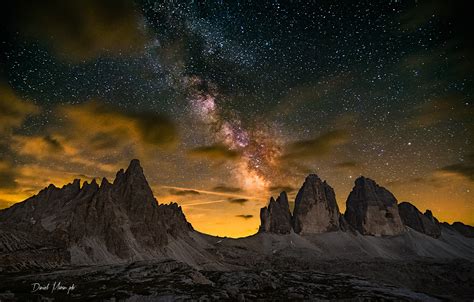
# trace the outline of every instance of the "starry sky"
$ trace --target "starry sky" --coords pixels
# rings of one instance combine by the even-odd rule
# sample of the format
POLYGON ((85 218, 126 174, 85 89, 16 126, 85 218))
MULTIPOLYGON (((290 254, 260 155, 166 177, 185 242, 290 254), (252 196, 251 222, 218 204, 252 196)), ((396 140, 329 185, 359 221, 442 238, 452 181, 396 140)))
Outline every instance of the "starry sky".
POLYGON ((292 202, 307 173, 316 173, 334 188, 341 212, 355 179, 361 175, 372 178, 395 194, 399 201, 410 201, 422 211, 429 208, 440 221, 474 223, 473 76, 473 40, 469 31, 471 18, 467 1, 281 1, 177 1, 129 0, 37 1, 20 0, 5 6, 1 11, 0 70, 0 207, 7 207, 32 195, 50 183, 60 186, 79 178, 86 180, 105 176, 110 179, 133 158, 139 158, 159 203, 178 202, 195 229, 209 234, 236 237, 255 233, 259 224, 259 209, 281 190, 287 191, 292 202))

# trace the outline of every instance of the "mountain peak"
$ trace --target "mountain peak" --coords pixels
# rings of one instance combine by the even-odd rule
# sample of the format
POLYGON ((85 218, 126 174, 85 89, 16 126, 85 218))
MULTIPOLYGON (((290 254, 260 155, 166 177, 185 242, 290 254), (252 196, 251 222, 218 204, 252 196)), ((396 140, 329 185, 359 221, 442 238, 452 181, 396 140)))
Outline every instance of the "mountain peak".
POLYGON ((284 200, 288 201, 288 199, 286 191, 282 191, 279 195, 279 198, 278 199, 284 200))
POLYGON ((287 195, 285 191, 282 191, 276 200, 271 196, 268 207, 261 208, 260 216, 261 222, 260 230, 264 232, 268 232, 280 234, 287 234, 291 232, 291 214, 289 209, 289 205, 287 195))
POLYGON ((121 182, 124 177, 125 174, 124 169, 121 169, 117 171, 116 176, 113 182, 113 184, 117 184, 117 183, 121 182))
POLYGON ((298 192, 295 201, 295 206, 293 214, 293 228, 296 233, 304 234, 313 233, 320 233, 328 231, 333 231, 339 229, 340 212, 336 200, 334 191, 324 180, 324 182, 315 174, 309 174, 306 178, 304 183, 298 192))
POLYGON ((102 188, 106 186, 110 185, 110 182, 108 181, 106 177, 103 177, 101 181, 100 187, 102 188))
POLYGON ((143 170, 138 159, 132 159, 126 171, 126 172, 130 173, 135 172, 142 172, 143 174, 143 170))
POLYGON ((399 214, 404 225, 408 226, 413 229, 421 233, 437 238, 441 235, 441 228, 439 223, 437 219, 433 217, 432 213, 428 210, 423 214, 419 211, 417 207, 412 204, 408 202, 401 202, 398 206, 399 214))
POLYGON ((132 183, 137 181, 138 179, 141 183, 146 182, 146 178, 144 174, 143 168, 141 167, 140 162, 138 159, 132 159, 129 164, 128 168, 124 171, 125 170, 121 169, 116 173, 116 177, 113 183, 114 184, 132 183))
POLYGON ((393 194, 385 188, 380 186, 372 179, 361 176, 355 180, 355 185, 349 195, 346 202, 346 211, 344 215, 346 220, 356 229, 363 234, 380 236, 381 235, 396 235, 405 231, 398 211, 397 200, 393 194))
POLYGON ((306 177, 305 182, 317 182, 317 181, 321 182, 321 180, 317 174, 313 173, 310 174, 306 177))
POLYGON ((73 182, 65 186, 71 185, 76 187, 80 187, 80 184, 81 180, 76 178, 76 179, 73 180, 73 182))
POLYGON ((358 186, 370 185, 375 186, 377 185, 375 181, 373 179, 365 177, 366 176, 359 176, 355 181, 355 185, 358 186))
POLYGON ((140 182, 146 182, 146 178, 144 174, 143 168, 141 167, 140 162, 138 159, 132 159, 127 169, 124 174, 125 178, 126 178, 127 182, 136 182, 137 180, 140 182))

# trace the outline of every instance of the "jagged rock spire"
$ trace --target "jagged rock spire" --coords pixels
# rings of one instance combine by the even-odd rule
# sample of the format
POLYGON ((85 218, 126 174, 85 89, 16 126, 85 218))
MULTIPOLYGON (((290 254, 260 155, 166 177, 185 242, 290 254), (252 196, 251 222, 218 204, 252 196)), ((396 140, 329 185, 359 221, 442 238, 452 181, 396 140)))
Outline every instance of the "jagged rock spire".
POLYGON ((296 233, 307 234, 316 233, 320 233, 339 230, 340 212, 336 200, 334 191, 324 180, 324 182, 315 174, 310 174, 305 180, 296 197, 295 204, 295 208, 293 214, 293 228, 296 233))
POLYGON ((268 206, 261 209, 260 214, 261 222, 260 231, 276 233, 281 234, 287 234, 291 232, 291 214, 289 208, 288 198, 286 192, 282 191, 276 201, 272 196, 268 206))

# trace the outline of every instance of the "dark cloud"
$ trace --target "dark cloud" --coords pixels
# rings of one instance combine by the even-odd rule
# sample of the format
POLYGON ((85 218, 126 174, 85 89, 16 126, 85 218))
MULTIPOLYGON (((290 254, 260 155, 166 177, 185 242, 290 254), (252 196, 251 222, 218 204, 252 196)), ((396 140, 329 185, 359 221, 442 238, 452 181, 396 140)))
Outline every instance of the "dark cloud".
POLYGON ((169 192, 170 194, 180 196, 198 195, 200 195, 200 193, 198 191, 194 190, 190 190, 188 189, 184 190, 170 189, 169 192))
POLYGON ((413 110, 414 115, 409 124, 414 127, 424 127, 433 126, 446 121, 455 121, 467 118, 472 117, 474 113, 473 109, 466 105, 465 99, 461 96, 457 95, 450 95, 427 101, 420 105, 416 106, 413 110))
POLYGON ((110 105, 95 101, 91 101, 86 103, 78 105, 72 105, 61 107, 58 111, 59 116, 67 116, 66 123, 70 130, 77 132, 78 136, 82 134, 84 125, 88 125, 88 128, 94 130, 90 138, 92 147, 98 149, 104 149, 105 147, 114 148, 119 142, 133 140, 146 145, 156 146, 166 148, 174 147, 177 143, 178 137, 177 129, 174 123, 168 118, 163 115, 155 113, 137 113, 124 111, 110 105))
POLYGON ((236 215, 236 217, 245 219, 249 219, 254 217, 253 215, 249 214, 239 214, 241 215, 236 215))
POLYGON ((195 148, 189 151, 189 155, 195 157, 199 157, 214 160, 220 161, 225 160, 236 160, 240 155, 237 151, 231 150, 227 147, 223 145, 219 144, 214 145, 206 146, 195 148))
POLYGON ((440 180, 434 177, 430 176, 428 177, 415 177, 400 179, 395 180, 387 182, 386 185, 390 187, 391 186, 395 187, 396 186, 403 186, 415 184, 420 184, 438 186, 438 187, 443 185, 440 181, 440 180))
POLYGON ((108 133, 104 132, 98 132, 100 133, 96 133, 90 138, 89 143, 90 141, 89 147, 94 150, 98 151, 117 148, 120 146, 120 140, 117 140, 114 136, 110 136, 108 133))
POLYGON ((64 149, 60 142, 56 139, 48 135, 47 135, 43 137, 43 140, 50 146, 52 150, 56 150, 56 151, 64 149))
MULTIPOLYGON (((426 0, 424 1, 417 1, 416 5, 401 15, 400 22, 405 32, 411 34, 415 32, 436 26, 439 28, 449 28, 449 34, 446 38, 448 43, 442 43, 443 57, 448 56, 451 63, 456 71, 451 75, 457 78, 462 76, 472 76, 474 45, 474 39, 472 39, 472 2, 467 0, 450 1, 438 0, 426 0), (458 56, 458 60, 453 58, 458 56)), ((439 56, 433 58, 437 69, 439 66, 439 56)))
POLYGON ((301 174, 305 175, 309 174, 314 173, 314 169, 306 165, 298 163, 295 161, 289 161, 291 162, 287 163, 287 169, 292 172, 297 174, 301 174))
POLYGON ((128 53, 132 53, 142 48, 146 39, 145 34, 142 28, 140 17, 133 2, 128 0, 73 0, 61 1, 47 0, 41 1, 20 0, 11 2, 10 8, 6 8, 7 17, 10 21, 7 26, 10 31, 19 31, 28 36, 46 43, 60 56, 72 60, 78 61, 92 59, 102 55, 128 53))
MULTIPOLYGON (((420 1, 412 8, 408 10, 400 17, 402 26, 407 29, 416 30, 420 27, 434 21, 449 22, 457 30, 455 34, 463 36, 469 33, 469 27, 471 19, 470 9, 470 1, 466 0, 451 1, 437 0, 427 0, 423 1, 420 1)), ((473 43, 470 40, 469 43, 473 43)))
POLYGON ((273 192, 279 192, 277 193, 284 191, 288 193, 290 193, 296 191, 296 188, 290 186, 278 185, 276 186, 272 186, 268 189, 273 192))
POLYGON ((0 160, 0 189, 10 189, 17 188, 18 184, 16 180, 17 176, 17 174, 13 166, 10 162, 4 160, 0 160))
POLYGON ((464 163, 449 165, 441 168, 440 171, 458 174, 459 175, 467 178, 471 181, 474 181, 474 165, 471 161, 471 163, 464 163))
POLYGON ((175 125, 168 119, 159 114, 148 113, 144 114, 119 110, 115 106, 94 101, 72 105, 63 105, 55 108, 53 117, 44 131, 45 135, 13 135, 10 141, 11 150, 26 160, 35 159, 37 164, 52 165, 80 169, 87 167, 108 172, 115 171, 118 163, 125 157, 136 157, 145 158, 158 149, 169 149, 175 147, 178 139, 175 125))
POLYGON ((233 187, 222 185, 218 185, 211 190, 224 193, 238 193, 243 191, 242 189, 237 187, 233 187))
POLYGON ((250 199, 242 198, 228 198, 228 201, 231 203, 241 204, 242 205, 248 202, 249 200, 250 199))
POLYGON ((354 168, 358 166, 359 164, 357 162, 353 161, 344 161, 346 162, 342 162, 335 164, 335 167, 342 168, 354 168))
POLYGON ((134 118, 137 124, 137 127, 141 136, 142 140, 146 143, 153 145, 166 146, 172 146, 176 144, 177 139, 178 135, 175 124, 169 119, 163 115, 156 114, 150 113, 143 113, 139 114, 133 114, 129 116, 134 118))
POLYGON ((29 115, 33 115, 39 113, 39 108, 34 104, 30 102, 23 100, 17 96, 13 90, 8 86, 4 84, 0 83, 0 133, 10 132, 12 129, 20 127, 24 121, 29 115))
POLYGON ((330 77, 325 77, 324 81, 313 81, 294 87, 283 96, 278 102, 279 105, 275 107, 275 108, 271 114, 278 116, 284 116, 293 113, 306 104, 321 104, 322 99, 327 97, 334 93, 343 89, 352 79, 349 73, 343 73, 330 77))
POLYGON ((12 172, 8 171, 0 171, 0 188, 3 189, 8 189, 15 188, 19 185, 18 184, 15 179, 16 174, 12 172))
POLYGON ((402 14, 400 18, 402 26, 408 29, 414 30, 420 26, 422 26, 427 23, 432 19, 434 15, 440 16, 441 14, 448 17, 451 13, 451 9, 450 4, 446 1, 441 1, 435 0, 433 1, 422 1, 417 5, 411 9, 402 14))
POLYGON ((348 135, 346 131, 340 130, 335 130, 326 133, 318 137, 312 139, 299 141, 292 143, 288 146, 286 151, 282 158, 285 159, 300 159, 315 158, 323 156, 331 152, 333 148, 339 145, 346 143, 348 139, 348 135))

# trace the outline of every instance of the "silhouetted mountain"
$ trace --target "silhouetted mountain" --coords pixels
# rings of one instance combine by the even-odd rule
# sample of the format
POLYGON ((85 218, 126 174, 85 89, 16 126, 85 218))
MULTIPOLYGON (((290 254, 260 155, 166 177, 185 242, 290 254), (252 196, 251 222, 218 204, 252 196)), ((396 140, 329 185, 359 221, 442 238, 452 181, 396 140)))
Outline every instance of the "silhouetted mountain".
POLYGON ((461 222, 455 222, 450 226, 458 232, 466 237, 473 238, 474 238, 474 227, 469 225, 467 225, 461 222))
POLYGON ((441 235, 441 228, 439 223, 437 219, 433 217, 432 213, 428 210, 423 214, 413 205, 407 202, 403 202, 398 205, 399 213, 403 223, 407 226, 417 231, 428 235, 436 238, 441 235))
POLYGON ((446 223, 440 224, 429 209, 423 214, 413 205, 407 202, 397 205, 397 200, 391 192, 380 186, 374 181, 363 176, 356 179, 355 185, 347 199, 345 215, 341 215, 335 197, 335 193, 331 186, 314 174, 309 174, 296 196, 294 212, 291 214, 286 192, 282 192, 276 200, 272 197, 267 207, 261 208, 260 216, 261 220, 260 232, 264 232, 280 234, 289 234, 292 230, 299 235, 314 234, 337 231, 356 231, 364 235, 387 236, 400 235, 406 231, 404 226, 407 226, 418 232, 437 238, 441 235, 441 225, 466 237, 474 237, 474 228, 456 221, 452 226, 446 223))
POLYGON ((268 207, 261 208, 260 214, 261 222, 260 231, 275 233, 280 234, 289 234, 292 228, 291 223, 291 213, 290 213, 288 200, 286 192, 282 192, 276 200, 272 196, 271 198, 268 207))
POLYGON ((167 255, 166 247, 171 242, 183 238, 188 238, 188 233, 194 229, 187 221, 181 209, 177 204, 159 205, 154 197, 138 160, 132 160, 127 170, 119 170, 114 181, 110 183, 104 178, 99 186, 94 179, 91 183, 85 182, 81 189, 79 179, 61 188, 51 185, 41 191, 36 195, 7 209, 0 211, 0 228, 4 238, 10 238, 9 244, 2 241, 3 250, 16 251, 15 244, 20 247, 25 244, 47 247, 59 252, 61 260, 55 259, 51 262, 82 264, 105 263, 114 263, 135 260, 151 259, 167 255))

